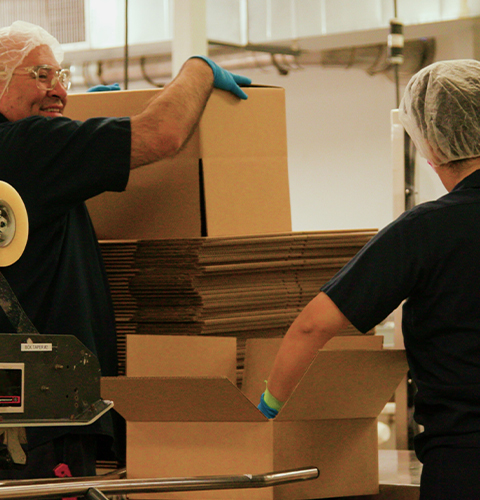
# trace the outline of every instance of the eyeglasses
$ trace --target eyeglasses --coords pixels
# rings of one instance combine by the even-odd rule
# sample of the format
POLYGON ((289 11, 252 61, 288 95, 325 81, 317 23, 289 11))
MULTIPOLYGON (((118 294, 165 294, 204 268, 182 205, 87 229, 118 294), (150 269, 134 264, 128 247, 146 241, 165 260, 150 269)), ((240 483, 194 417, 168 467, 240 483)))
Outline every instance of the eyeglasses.
POLYGON ((48 91, 53 90, 58 82, 67 90, 69 89, 71 84, 70 77, 70 71, 67 69, 56 69, 49 65, 38 65, 40 66, 35 66, 23 68, 20 70, 27 72, 31 77, 36 79, 37 88, 48 91))

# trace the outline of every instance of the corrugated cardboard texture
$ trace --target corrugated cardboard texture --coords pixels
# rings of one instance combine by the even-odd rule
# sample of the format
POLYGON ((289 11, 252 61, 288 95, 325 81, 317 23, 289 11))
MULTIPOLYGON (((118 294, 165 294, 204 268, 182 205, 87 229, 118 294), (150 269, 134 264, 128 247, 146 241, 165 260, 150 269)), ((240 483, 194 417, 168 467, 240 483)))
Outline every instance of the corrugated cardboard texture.
POLYGON ((192 376, 211 377, 227 377, 232 383, 236 385, 236 338, 230 338, 224 337, 220 338, 189 336, 177 336, 127 335, 127 344, 126 375, 130 377, 176 377, 181 376, 188 377, 192 376))
POLYGON ((352 420, 311 422, 255 423, 191 423, 186 427, 178 423, 128 423, 128 432, 131 444, 127 451, 128 477, 178 477, 255 474, 265 472, 304 468, 314 464, 320 469, 320 477, 315 480, 282 485, 271 488, 236 490, 184 492, 142 495, 138 498, 221 500, 292 500, 325 498, 363 494, 374 494, 378 492, 378 476, 377 427, 375 419, 356 419, 352 420), (155 446, 151 436, 155 436, 159 445, 155 446))
MULTIPOLYGON (((174 158, 133 170, 126 193, 105 193, 89 201, 88 205, 99 239, 146 239, 202 236, 202 219, 200 165, 203 170, 207 236, 242 235, 291 231, 290 199, 289 194, 284 90, 280 88, 252 87, 248 89, 249 100, 242 101, 227 92, 214 89, 198 128, 183 151, 174 158)), ((129 116, 139 113, 150 99, 162 90, 143 90, 77 94, 70 95, 66 115, 79 120, 102 116, 129 116)))
MULTIPOLYGON (((127 422, 127 429, 129 440, 127 451, 127 469, 129 478, 163 477, 167 478, 176 477, 236 475, 263 473, 272 471, 274 466, 271 448, 273 427, 267 422, 261 423, 248 423, 242 422, 192 423, 187 426, 177 422, 161 423, 145 423, 127 422)), ((148 494, 139 494, 136 498, 189 499, 260 500, 273 498, 271 488, 256 489, 206 491, 148 494)))
POLYGON ((361 490, 363 495, 378 493, 378 468, 377 427, 376 419, 348 419, 344 420, 333 420, 302 422, 275 422, 274 439, 274 470, 282 470, 301 467, 313 463, 320 471, 320 477, 316 480, 275 487, 274 496, 275 500, 282 500, 324 498, 355 495, 361 490))

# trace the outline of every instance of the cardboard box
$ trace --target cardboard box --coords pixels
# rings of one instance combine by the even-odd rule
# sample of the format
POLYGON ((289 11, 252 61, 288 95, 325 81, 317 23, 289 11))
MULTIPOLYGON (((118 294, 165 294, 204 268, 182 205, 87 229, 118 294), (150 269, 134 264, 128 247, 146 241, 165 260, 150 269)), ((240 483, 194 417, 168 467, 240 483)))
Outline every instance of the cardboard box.
MULTIPOLYGON (((136 367, 146 363, 154 367, 160 360, 137 359, 132 365, 127 350, 127 365, 131 376, 102 379, 102 397, 113 400, 116 408, 127 420, 127 475, 131 478, 258 474, 307 467, 319 467, 320 479, 259 489, 225 490, 154 494, 148 497, 167 499, 296 500, 378 493, 378 470, 377 417, 407 371, 404 351, 378 349, 378 343, 345 350, 340 344, 349 340, 345 337, 332 349, 324 349, 319 352, 289 400, 275 420, 267 420, 256 407, 271 360, 279 346, 279 339, 256 339, 247 343, 245 378, 252 378, 243 382, 249 393, 244 393, 226 376, 210 376, 217 356, 213 353, 216 338, 211 338, 202 373, 186 377, 170 362, 170 376, 134 376, 136 367)), ((208 339, 200 337, 182 338, 181 357, 185 360, 203 357, 200 343, 208 339)), ((162 350, 162 343, 170 348, 175 341, 172 337, 156 336, 157 352, 162 350)), ((227 345, 218 343, 218 353, 224 358, 227 345)), ((131 336, 129 342, 142 343, 142 336, 131 336)), ((230 356, 235 359, 236 353, 231 344, 230 356)))
MULTIPOLYGON (((290 199, 288 177, 285 102, 285 89, 268 87, 249 87, 247 100, 243 101, 227 92, 215 89, 206 107, 199 126, 186 146, 175 158, 164 160, 133 170, 125 193, 105 193, 87 202, 99 239, 146 239, 186 237, 245 235, 291 231, 290 199)), ((78 120, 102 116, 131 116, 143 110, 149 100, 156 96, 161 89, 76 94, 70 95, 65 115, 78 120)))

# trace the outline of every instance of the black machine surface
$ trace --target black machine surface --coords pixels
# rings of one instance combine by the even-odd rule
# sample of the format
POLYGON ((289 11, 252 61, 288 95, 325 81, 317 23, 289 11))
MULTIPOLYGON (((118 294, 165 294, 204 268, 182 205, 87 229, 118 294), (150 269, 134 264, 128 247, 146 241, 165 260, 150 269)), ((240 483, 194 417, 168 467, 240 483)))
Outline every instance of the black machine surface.
POLYGON ((100 368, 97 358, 73 335, 8 334, 0 334, 1 353, 0 358, 0 427, 60 425, 85 425, 91 423, 113 406, 111 402, 102 400, 100 396, 100 368))
MULTIPOLYGON (((89 425, 114 406, 112 402, 102 400, 100 396, 100 367, 97 359, 74 335, 40 335, 27 316, 5 277, 0 272, 0 305, 17 334, 0 334, 0 467, 10 466, 12 462, 24 465, 26 458, 21 445, 25 443, 25 427, 79 425, 89 425)), ((0 267, 9 266, 21 257, 28 239, 28 216, 22 199, 12 186, 0 180, 0 267)))

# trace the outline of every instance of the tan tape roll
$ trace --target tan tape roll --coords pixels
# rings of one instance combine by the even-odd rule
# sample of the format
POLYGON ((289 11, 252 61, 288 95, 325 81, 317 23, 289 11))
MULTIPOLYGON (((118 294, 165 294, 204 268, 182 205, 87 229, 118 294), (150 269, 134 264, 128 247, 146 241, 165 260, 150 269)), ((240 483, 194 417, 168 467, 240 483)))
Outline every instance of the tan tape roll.
POLYGON ((28 238, 28 218, 26 209, 22 199, 16 190, 6 182, 0 181, 0 267, 5 267, 11 265, 19 259, 25 248, 28 238))

